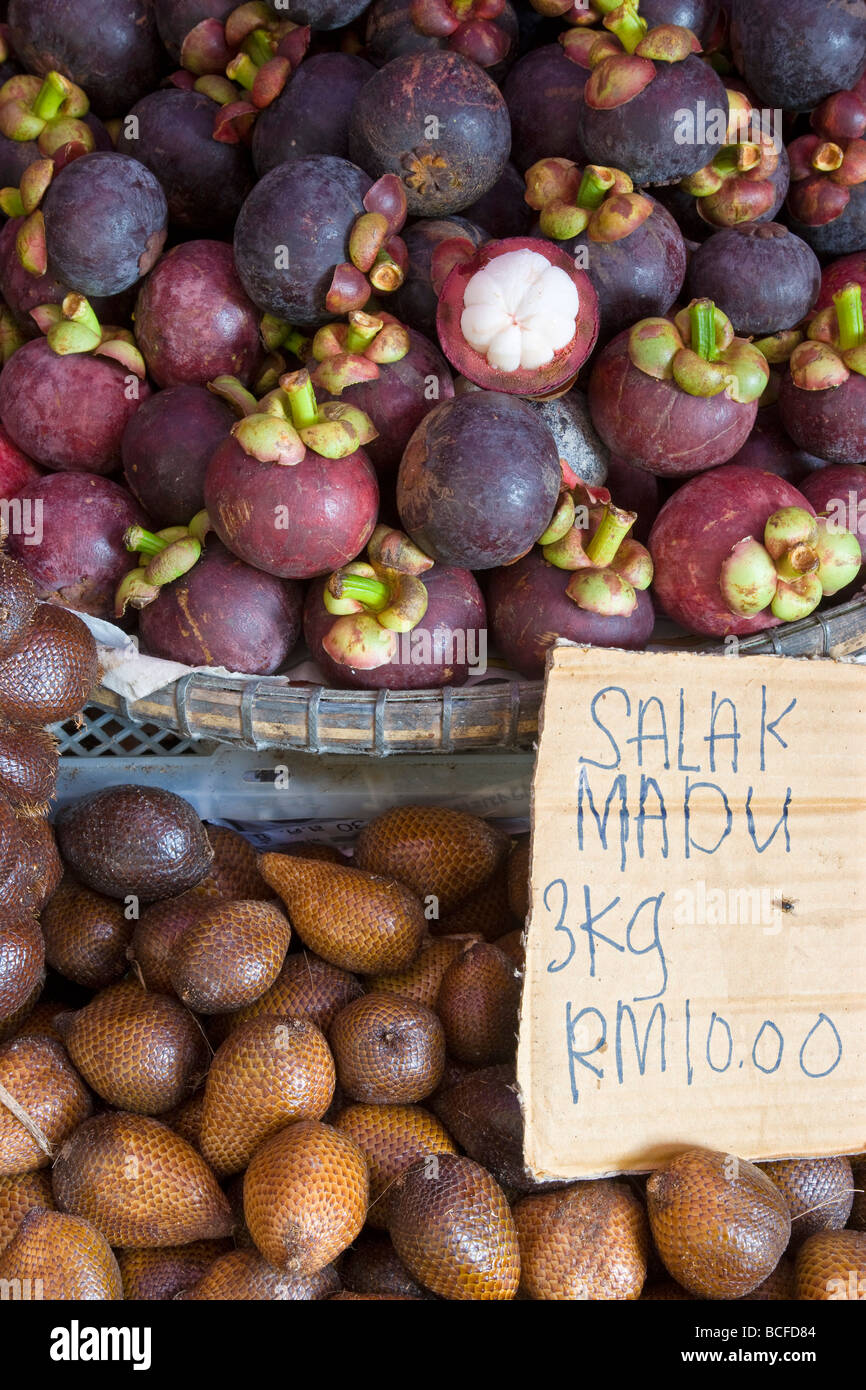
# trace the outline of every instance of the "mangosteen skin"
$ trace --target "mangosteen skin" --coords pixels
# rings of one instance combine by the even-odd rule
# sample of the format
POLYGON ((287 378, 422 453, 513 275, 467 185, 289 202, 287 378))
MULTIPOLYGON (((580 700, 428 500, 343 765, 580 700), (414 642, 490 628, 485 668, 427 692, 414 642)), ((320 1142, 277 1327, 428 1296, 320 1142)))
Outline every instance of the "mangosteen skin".
POLYGON ((334 570, 354 559, 366 546, 376 522, 379 493, 375 472, 363 449, 339 460, 329 460, 308 450, 300 464, 286 467, 259 461, 246 454, 231 435, 217 449, 209 462, 205 482, 205 502, 212 524, 220 540, 233 553, 255 567, 282 578, 306 578, 334 570))
POLYGON ((252 155, 257 175, 261 177, 280 164, 303 157, 325 155, 348 159, 349 149, 348 127, 352 108, 362 86, 375 72, 373 65, 357 55, 340 53, 320 53, 306 59, 276 99, 259 114, 253 129, 252 155))
MULTIPOLYGON (((721 229, 705 219, 699 211, 701 200, 684 191, 678 184, 654 189, 655 195, 674 216, 684 237, 688 240, 700 243, 715 232, 721 229)), ((774 201, 765 212, 752 219, 752 223, 762 223, 774 220, 784 205, 790 183, 790 163, 787 151, 783 145, 779 151, 777 167, 768 178, 774 187, 774 201)))
POLYGON ((296 644, 300 634, 304 589, 297 581, 276 578, 242 562, 213 537, 209 537, 202 558, 188 573, 163 588, 154 602, 140 611, 139 632, 143 650, 149 654, 193 666, 218 666, 246 674, 271 675, 282 665, 296 644))
POLYGON ((235 0, 152 0, 156 23, 159 35, 172 60, 176 63, 180 62, 183 41, 191 30, 206 19, 216 19, 223 22, 236 6, 235 0))
POLYGON ((785 429, 799 448, 833 463, 850 464, 866 461, 866 378, 852 372, 846 381, 838 387, 817 391, 798 388, 788 372, 783 376, 779 397, 780 418, 785 429))
POLYGON ((585 161, 585 154, 577 133, 578 113, 583 104, 583 91, 590 73, 570 60, 557 42, 530 51, 515 64, 501 88, 508 107, 512 132, 511 159, 522 173, 542 158, 563 157, 582 165, 585 161))
POLYGON ((646 88, 626 103, 609 110, 594 110, 583 100, 578 114, 577 131, 589 162, 623 169, 637 185, 667 184, 681 179, 705 167, 718 151, 719 146, 706 143, 677 143, 676 136, 684 112, 691 112, 697 126, 698 103, 705 103, 706 112, 720 110, 727 115, 729 108, 727 93, 721 78, 695 54, 679 63, 655 62, 656 75, 646 88))
POLYGON ((535 215, 524 200, 525 183, 516 166, 509 161, 500 177, 490 190, 465 210, 468 220, 481 227, 490 238, 498 240, 529 235, 535 215))
MULTIPOLYGON (((40 333, 30 310, 47 303, 60 304, 70 291, 70 287, 64 284, 49 272, 39 277, 31 275, 21 264, 16 254, 15 241, 21 224, 19 219, 8 219, 0 229, 0 294, 8 307, 19 329, 26 338, 38 337, 40 333)), ((135 295, 134 286, 118 295, 106 297, 92 296, 89 301, 101 324, 121 327, 128 325, 135 295)))
POLYGON ((638 515, 628 535, 646 546, 650 530, 661 505, 660 485, 656 476, 612 454, 608 462, 606 484, 616 505, 638 515))
POLYGON ((732 0, 730 40, 736 66, 762 106, 807 112, 835 91, 852 89, 866 65, 866 2, 860 0, 742 0, 732 0))
POLYGON ((26 343, 13 354, 0 374, 0 417, 13 442, 37 462, 51 469, 110 474, 119 467, 121 439, 126 422, 152 393, 146 381, 137 382, 135 391, 130 393, 126 369, 110 358, 79 354, 57 356, 43 337, 26 343))
POLYGON ((347 387, 341 394, 340 400, 355 405, 370 416, 379 433, 377 438, 364 447, 375 468, 381 485, 394 483, 403 452, 412 434, 423 418, 439 402, 454 397, 453 378, 447 362, 437 347, 417 331, 409 328, 410 348, 405 357, 396 362, 381 366, 379 379, 347 387))
POLYGON ((730 463, 685 482, 662 507, 650 533, 649 546, 654 562, 653 592, 663 611, 688 631, 707 636, 747 635, 780 625, 769 609, 750 618, 732 614, 724 604, 719 585, 721 567, 735 545, 746 536, 762 537, 766 521, 777 510, 790 506, 813 510, 806 498, 788 482, 773 474, 730 463))
POLYGON ((852 254, 827 265, 823 270, 821 287, 816 304, 818 311, 833 304, 833 296, 844 288, 848 284, 854 281, 866 287, 866 251, 852 254))
POLYGON ((488 239, 486 232, 463 217, 456 216, 446 219, 422 219, 406 228, 402 234, 409 261, 406 277, 402 285, 388 297, 389 309, 402 321, 430 337, 435 337, 438 296, 432 288, 431 277, 432 256, 440 243, 455 237, 467 238, 476 248, 488 239))
MULTIPOLYGON (((382 66, 396 58, 411 54, 445 50, 448 46, 448 38, 424 34, 416 28, 411 16, 412 0, 374 0, 367 11, 365 34, 365 50, 375 66, 382 66)), ((499 83, 508 71, 516 55, 519 39, 519 24, 517 14, 512 4, 505 0, 505 7, 495 18, 495 26, 509 39, 509 47, 500 61, 484 69, 495 82, 499 83)))
POLYGON ((585 483, 595 486, 605 484, 610 458, 610 453, 593 426, 585 393, 578 387, 574 387, 563 395, 551 399, 530 402, 531 406, 552 433, 559 457, 565 459, 575 474, 585 483))
POLYGON ((241 143, 229 144, 213 139, 214 118, 219 109, 216 103, 202 93, 169 88, 151 93, 134 106, 122 125, 117 150, 139 160, 159 179, 167 199, 169 219, 176 227, 195 232, 229 232, 254 179, 247 148, 241 143), (138 122, 137 138, 127 135, 133 116, 138 122))
POLYGON ((539 549, 535 548, 514 564, 494 571, 489 579, 486 592, 491 633, 498 652, 512 668, 532 680, 543 677, 547 652, 559 637, 582 644, 638 650, 645 647, 654 627, 654 608, 648 591, 638 591, 636 608, 628 617, 605 617, 582 609, 567 596, 566 589, 571 574, 548 563, 539 549))
MULTIPOLYGON (((305 601, 303 622, 305 641, 329 685, 362 689, 419 690, 463 685, 473 672, 467 663, 426 663, 401 661, 402 647, 393 661, 374 670, 362 671, 336 663, 322 647, 322 642, 334 621, 323 601, 324 579, 311 580, 305 601)), ((476 656, 485 653, 479 642, 486 639, 486 607, 480 588, 469 570, 437 564, 423 575, 428 595, 428 606, 424 617, 414 630, 401 639, 411 657, 413 636, 429 633, 432 647, 438 635, 443 650, 452 651, 450 643, 444 647, 451 633, 462 634, 465 653, 474 642, 476 656)))
POLYGON ((629 332, 625 330, 611 341, 596 358, 587 388, 593 425, 612 452, 662 477, 680 477, 724 464, 742 446, 751 431, 757 411, 757 401, 742 405, 723 393, 707 398, 690 396, 672 380, 658 380, 639 370, 631 361, 628 350, 629 332))
POLYGON ((821 270, 817 257, 806 243, 778 222, 742 224, 715 232, 690 258, 687 276, 688 298, 710 298, 730 319, 738 336, 763 336, 794 327, 813 307, 820 288, 821 270))
POLYGON ((8 19, 13 50, 28 71, 44 77, 51 69, 59 71, 86 90, 96 114, 110 117, 124 114, 141 96, 156 87, 165 61, 150 0, 9 0, 8 19))
POLYGON ((558 448, 550 431, 529 404, 500 392, 474 391, 442 403, 424 417, 406 447, 398 473, 397 504, 403 526, 422 549, 438 561, 478 571, 508 563, 527 551, 550 522, 561 484, 558 448))
POLYGON ((825 461, 805 451, 798 449, 782 426, 778 402, 766 405, 760 405, 752 431, 742 448, 731 458, 730 462, 760 469, 774 473, 798 486, 815 470, 825 468, 825 461))
POLYGON ((277 166, 260 179, 244 203, 235 227, 234 246, 237 270, 246 292, 259 309, 295 325, 309 328, 337 317, 326 310, 325 301, 337 265, 348 261, 348 237, 356 218, 364 212, 363 199, 374 181, 353 163, 334 156, 311 156, 277 166))
POLYGON ((33 579, 40 599, 106 619, 113 616, 115 588, 135 563, 123 544, 124 532, 132 525, 151 526, 149 518, 128 490, 104 477, 69 472, 48 474, 23 489, 18 496, 42 507, 43 531, 40 545, 28 545, 24 536, 9 535, 8 552, 23 565, 33 579))
POLYGON ((155 392, 130 419, 124 431, 121 445, 124 476, 129 488, 152 518, 156 528, 187 524, 204 506, 204 479, 209 459, 236 422, 235 412, 221 399, 201 386, 181 385, 155 392))
POLYGON ((640 13, 650 28, 663 24, 672 24, 690 29, 703 42, 710 38, 719 15, 720 6, 717 0, 641 0, 640 13))
POLYGON ((348 25, 362 13, 370 0, 291 0, 285 8, 281 6, 278 11, 278 17, 290 19, 298 24, 305 24, 316 30, 332 30, 348 25))
POLYGON ((135 309, 135 335, 151 375, 159 386, 204 385, 223 373, 237 377, 247 386, 253 381, 264 354, 259 332, 260 317, 240 282, 230 244, 214 240, 197 240, 179 244, 163 257, 140 290, 135 309))
POLYGON ((52 181, 43 201, 49 270, 74 290, 88 297, 115 295, 136 283, 156 263, 166 239, 168 211, 166 198, 158 178, 139 161, 124 154, 99 151, 81 157, 66 165, 52 181))
POLYGON ((501 93, 489 76, 472 61, 453 51, 439 51, 398 57, 377 72, 359 92, 350 121, 350 158, 376 180, 388 172, 400 177, 406 191, 409 215, 419 217, 446 216, 468 207, 496 184, 508 160, 511 140, 509 114, 501 93))
POLYGON ((866 249, 866 182, 849 188, 849 201, 840 215, 829 222, 818 225, 805 224, 789 214, 788 220, 793 231, 811 246, 816 254, 826 259, 848 255, 866 249))
MULTIPOLYGON (((844 508, 845 524, 858 535, 864 557, 866 557, 866 467, 859 464, 845 465, 830 465, 810 474, 800 485, 801 491, 818 514, 829 512, 833 516, 840 507, 844 508)), ((836 605, 844 602, 853 597, 864 585, 864 576, 862 570, 852 583, 837 592, 829 601, 836 605)))
POLYGON ((582 259, 577 263, 584 266, 598 296, 600 322, 599 339, 603 343, 645 316, 665 316, 678 297, 686 275, 687 253, 685 241, 676 221, 662 204, 653 199, 653 207, 649 217, 627 237, 609 243, 593 241, 585 232, 559 245, 573 255, 580 251, 582 259))

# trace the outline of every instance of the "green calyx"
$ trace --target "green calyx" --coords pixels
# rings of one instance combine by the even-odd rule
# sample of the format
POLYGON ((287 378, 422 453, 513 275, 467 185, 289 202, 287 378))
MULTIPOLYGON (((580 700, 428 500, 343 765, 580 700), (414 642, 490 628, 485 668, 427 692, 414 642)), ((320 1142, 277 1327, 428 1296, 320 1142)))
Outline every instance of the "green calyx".
POLYGON ((125 371, 143 379, 146 375, 146 366, 132 333, 124 329, 101 326, 88 300, 79 294, 68 294, 60 305, 50 304, 42 305, 31 311, 31 316, 45 335, 51 350, 60 356, 86 354, 106 357, 118 363, 125 371))
POLYGON ((753 129, 754 114, 749 100, 736 90, 728 89, 729 110, 726 128, 712 132, 725 142, 708 165, 681 181, 680 189, 697 199, 698 212, 704 221, 715 227, 727 227, 757 220, 772 208, 776 194, 772 179, 779 162, 779 151, 770 131, 753 129))
POLYGON ((768 610, 781 621, 790 622, 809 616, 823 599, 837 592, 855 579, 861 567, 862 558, 858 537, 822 517, 816 517, 804 508, 792 506, 778 510, 767 519, 761 542, 752 536, 745 537, 735 545, 723 564, 720 573, 720 589, 729 610, 737 616, 751 617, 768 610))
POLYGON ((0 133, 18 142, 36 141, 40 155, 50 156, 67 144, 81 146, 80 153, 92 152, 95 144, 92 131, 83 118, 89 113, 89 102, 85 92, 58 71, 50 71, 43 79, 26 74, 16 74, 0 87, 0 133))
POLYGON ((814 391, 832 389, 843 385, 852 372, 858 375, 866 375, 866 328, 864 324, 863 291, 859 283, 851 282, 833 296, 833 304, 815 314, 807 327, 807 340, 796 347, 790 358, 790 371, 794 383, 802 389, 814 391))
POLYGON ((396 634, 410 632, 421 622, 427 610, 428 594, 420 575, 434 563, 402 533, 380 524, 375 530, 368 547, 368 561, 356 560, 331 574, 323 590, 324 607, 336 617, 322 644, 333 660, 356 669, 373 669, 390 661, 396 650, 396 634), (382 563, 382 556, 393 563, 382 563))
POLYGON ((121 618, 128 606, 141 609, 157 599, 161 588, 188 573, 201 557, 206 535, 212 529, 207 513, 203 511, 197 514, 187 526, 171 526, 154 533, 138 525, 128 528, 123 538, 125 549, 137 555, 138 565, 125 576, 115 593, 115 616, 121 618))
POLYGON ((563 488, 551 523, 538 540, 547 563, 572 574, 565 592, 581 608, 606 616, 628 616, 637 606, 636 590, 646 590, 652 581, 653 569, 651 556, 643 545, 627 537, 636 519, 636 513, 620 509, 612 502, 606 489, 591 489, 578 480, 577 488, 563 488))
POLYGON ((735 337, 730 320, 708 300, 695 300, 672 321, 664 318, 645 319, 634 326, 630 332, 628 349, 631 362, 639 370, 658 380, 672 380, 689 395, 708 398, 723 392, 737 403, 750 403, 761 398, 769 379, 769 366, 763 354, 747 340, 735 337))
POLYGON ((356 407, 333 400, 319 406, 309 371, 302 370, 280 375, 279 384, 258 401, 236 378, 219 376, 207 385, 209 389, 227 401, 242 417, 232 428, 232 434, 245 453, 261 462, 294 467, 304 460, 307 450, 333 460, 347 457, 378 436, 368 415, 356 407))
POLYGON ((587 165, 582 173, 571 161, 559 158, 540 160, 527 171, 525 201, 539 212, 539 224, 543 235, 553 240, 568 240, 586 231, 590 240, 599 243, 610 243, 624 239, 641 226, 652 213, 653 204, 650 199, 634 191, 633 182, 627 174, 616 168, 594 165, 587 165))
POLYGON ((337 397, 349 386, 378 379, 381 367, 401 360, 408 352, 411 344, 408 330, 390 315, 374 316, 361 311, 351 311, 346 324, 332 323, 320 328, 312 340, 310 356, 318 363, 312 375, 313 385, 337 397))

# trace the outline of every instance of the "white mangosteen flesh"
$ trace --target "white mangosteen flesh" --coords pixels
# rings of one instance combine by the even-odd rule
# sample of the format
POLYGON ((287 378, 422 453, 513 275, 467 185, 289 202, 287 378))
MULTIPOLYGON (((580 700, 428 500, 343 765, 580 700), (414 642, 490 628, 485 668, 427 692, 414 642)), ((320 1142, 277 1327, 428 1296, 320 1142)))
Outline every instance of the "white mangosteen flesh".
POLYGON ((566 271, 552 264, 541 254, 528 249, 509 251, 494 259, 469 279, 464 295, 461 329, 464 337, 473 349, 484 356, 491 367, 504 372, 541 368, 551 362, 556 353, 573 341, 580 295, 566 271))

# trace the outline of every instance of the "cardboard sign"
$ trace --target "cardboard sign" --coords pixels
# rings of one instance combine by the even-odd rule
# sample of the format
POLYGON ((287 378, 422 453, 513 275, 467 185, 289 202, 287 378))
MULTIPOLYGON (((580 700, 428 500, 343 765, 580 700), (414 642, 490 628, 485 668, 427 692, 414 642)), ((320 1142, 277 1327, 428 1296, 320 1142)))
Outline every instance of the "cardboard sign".
POLYGON ((752 1159, 856 1153, 866 1148, 866 671, 859 666, 778 658, 638 653, 560 646, 551 654, 533 793, 532 898, 518 1062, 526 1125, 526 1161, 537 1176, 579 1178, 648 1170, 689 1145, 706 1146, 752 1159))

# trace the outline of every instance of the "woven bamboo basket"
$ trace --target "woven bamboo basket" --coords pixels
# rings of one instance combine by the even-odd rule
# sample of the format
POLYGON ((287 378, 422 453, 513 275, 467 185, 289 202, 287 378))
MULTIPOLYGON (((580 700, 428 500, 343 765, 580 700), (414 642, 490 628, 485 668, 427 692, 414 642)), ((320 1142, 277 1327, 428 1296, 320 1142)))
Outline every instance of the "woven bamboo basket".
MULTIPOLYGON (((483 748, 513 749, 530 746, 536 738, 544 682, 492 681, 470 687, 408 692, 342 690, 296 683, 280 676, 234 680, 195 672, 137 701, 130 701, 101 686, 94 692, 91 702, 118 713, 131 722, 171 730, 185 738, 206 739, 260 749, 275 748, 315 753, 392 754, 425 752, 449 754, 483 748)), ((839 659, 866 649, 866 598, 865 594, 802 620, 739 641, 737 653, 839 659)), ((682 638, 652 642, 653 650, 689 650, 720 654, 729 649, 716 641, 699 642, 682 638)))

